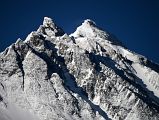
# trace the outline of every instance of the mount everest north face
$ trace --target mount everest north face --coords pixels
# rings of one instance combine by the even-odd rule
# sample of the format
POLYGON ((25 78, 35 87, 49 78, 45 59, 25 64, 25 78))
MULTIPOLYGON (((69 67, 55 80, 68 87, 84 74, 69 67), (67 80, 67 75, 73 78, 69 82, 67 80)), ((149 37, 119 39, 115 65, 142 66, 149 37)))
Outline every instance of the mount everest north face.
POLYGON ((25 40, 18 39, 17 41, 0 53, 0 120, 159 120, 159 65, 155 63, 143 56, 129 50, 112 34, 99 28, 94 22, 88 19, 83 22, 76 30, 75 32, 69 35, 56 25, 51 18, 45 17, 43 23, 37 30, 30 33, 25 40))

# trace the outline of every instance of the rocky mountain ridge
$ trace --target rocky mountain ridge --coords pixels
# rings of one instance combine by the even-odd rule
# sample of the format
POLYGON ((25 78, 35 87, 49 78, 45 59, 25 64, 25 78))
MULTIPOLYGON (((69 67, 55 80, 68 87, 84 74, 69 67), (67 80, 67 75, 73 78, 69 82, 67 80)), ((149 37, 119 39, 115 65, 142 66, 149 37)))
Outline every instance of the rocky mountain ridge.
POLYGON ((129 50, 114 36, 108 32, 106 32, 96 26, 95 22, 88 19, 83 22, 81 26, 79 26, 75 32, 69 35, 67 34, 53 22, 51 18, 45 17, 43 23, 37 31, 31 32, 25 40, 18 39, 15 43, 8 47, 5 51, 0 54, 0 120, 81 120, 155 120, 159 120, 159 65, 151 61, 144 57, 129 50))

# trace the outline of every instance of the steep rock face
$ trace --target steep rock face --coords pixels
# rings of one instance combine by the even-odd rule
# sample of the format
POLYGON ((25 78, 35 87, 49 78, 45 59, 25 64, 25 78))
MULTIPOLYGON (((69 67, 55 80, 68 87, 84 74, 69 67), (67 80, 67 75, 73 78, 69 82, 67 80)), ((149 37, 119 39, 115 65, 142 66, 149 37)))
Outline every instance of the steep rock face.
POLYGON ((38 30, 30 33, 27 38, 23 41, 19 39, 13 44, 0 54, 0 120, 28 120, 26 119, 35 120, 80 120, 110 120, 108 119, 117 120, 159 120, 159 66, 156 64, 148 60, 143 56, 137 54, 125 48, 113 35, 98 28, 94 22, 90 20, 86 20, 79 26, 75 32, 70 35, 67 34, 53 22, 51 18, 45 17, 43 23, 38 30))

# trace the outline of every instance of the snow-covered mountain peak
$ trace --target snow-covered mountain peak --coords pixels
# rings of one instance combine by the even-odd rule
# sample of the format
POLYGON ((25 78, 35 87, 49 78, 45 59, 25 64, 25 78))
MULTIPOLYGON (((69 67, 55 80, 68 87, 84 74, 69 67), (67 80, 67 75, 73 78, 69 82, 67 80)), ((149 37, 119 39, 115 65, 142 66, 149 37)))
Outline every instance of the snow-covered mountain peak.
POLYGON ((85 37, 89 38, 96 37, 105 38, 109 35, 108 34, 99 28, 97 27, 95 22, 89 19, 88 19, 84 20, 84 21, 79 27, 78 26, 75 32, 70 35, 70 36, 79 37, 85 37))
POLYGON ((87 25, 92 26, 96 26, 96 24, 93 20, 89 19, 85 19, 87 20, 83 20, 85 21, 81 24, 85 26, 85 25, 89 26, 87 25))
POLYGON ((45 17, 43 23, 37 31, 32 31, 24 41, 19 39, 4 51, 5 52, 0 53, 0 120, 27 120, 25 119, 34 120, 72 120, 159 120, 159 65, 156 64, 150 61, 146 58, 131 51, 122 46, 115 37, 111 34, 98 28, 94 22, 88 19, 81 24, 74 33, 69 36, 60 28, 55 24, 51 18, 45 17))
POLYGON ((80 47, 89 51, 94 51, 94 47, 95 49, 97 45, 96 43, 100 42, 98 41, 100 40, 107 43, 114 44, 118 45, 123 46, 121 42, 119 41, 118 40, 115 36, 108 32, 103 30, 99 27, 98 26, 95 22, 89 19, 87 19, 78 27, 77 27, 76 31, 73 33, 69 35, 72 36, 75 38, 76 45, 77 43, 80 47))
POLYGON ((55 24, 52 19, 48 17, 44 17, 43 24, 43 26, 48 27, 55 28, 55 24))
POLYGON ((51 37, 52 36, 53 37, 57 36, 61 36, 64 35, 64 31, 54 23, 52 19, 48 17, 44 17, 43 24, 44 25, 41 25, 37 31, 39 33, 41 33, 51 37))

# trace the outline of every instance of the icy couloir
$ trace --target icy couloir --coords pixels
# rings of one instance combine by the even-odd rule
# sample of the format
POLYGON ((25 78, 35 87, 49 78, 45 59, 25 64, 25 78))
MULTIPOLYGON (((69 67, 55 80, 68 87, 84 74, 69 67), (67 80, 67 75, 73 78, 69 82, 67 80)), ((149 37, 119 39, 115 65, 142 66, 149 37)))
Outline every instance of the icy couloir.
POLYGON ((113 35, 98 28, 94 22, 90 20, 86 20, 77 29, 74 33, 68 35, 53 22, 51 18, 45 17, 43 23, 37 31, 31 32, 25 40, 18 39, 15 43, 8 47, 4 52, 0 53, 0 120, 159 120, 159 66, 146 58, 127 49, 113 35))

